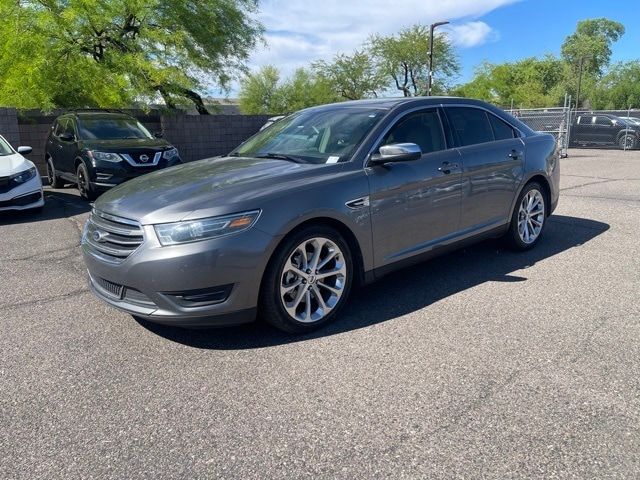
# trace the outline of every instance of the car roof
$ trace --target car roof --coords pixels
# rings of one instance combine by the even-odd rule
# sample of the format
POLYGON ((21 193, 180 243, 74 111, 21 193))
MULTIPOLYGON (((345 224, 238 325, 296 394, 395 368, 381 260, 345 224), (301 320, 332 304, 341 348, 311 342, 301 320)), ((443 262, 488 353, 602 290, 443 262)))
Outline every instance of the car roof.
POLYGON ((84 118, 94 118, 98 119, 105 118, 103 119, 114 118, 125 118, 129 119, 133 118, 132 116, 127 114, 123 112, 115 112, 101 111, 97 110, 95 111, 76 111, 68 112, 64 114, 59 116, 58 118, 66 118, 75 117, 79 119, 84 118))
POLYGON ((325 106, 336 106, 357 107, 359 106, 377 108, 388 109, 404 104, 416 102, 437 104, 454 102, 453 103, 465 102, 464 103, 484 104, 484 102, 477 100, 451 96, 417 96, 415 97, 386 97, 347 101, 324 105, 325 106))

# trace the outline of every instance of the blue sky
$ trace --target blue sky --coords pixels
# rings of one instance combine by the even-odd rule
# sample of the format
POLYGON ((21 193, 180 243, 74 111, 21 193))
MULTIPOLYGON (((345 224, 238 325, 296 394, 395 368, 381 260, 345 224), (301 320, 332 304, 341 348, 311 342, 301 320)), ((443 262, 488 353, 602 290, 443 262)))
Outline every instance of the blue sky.
POLYGON ((497 32, 497 39, 471 48, 460 49, 463 71, 461 80, 469 79, 473 74, 475 66, 484 60, 495 62, 501 62, 550 53, 559 55, 561 45, 565 38, 574 31, 579 20, 591 18, 604 17, 621 22, 626 27, 626 33, 613 47, 613 61, 621 61, 640 58, 640 5, 632 7, 633 3, 611 0, 556 1, 546 0, 525 0, 514 4, 503 6, 479 18, 497 32))
MULTIPOLYGON (((286 77, 297 68, 309 66, 310 62, 320 59, 330 59, 337 53, 350 53, 368 39, 372 33, 392 34, 415 23, 427 24, 441 20, 451 21, 448 31, 459 53, 463 71, 457 83, 471 80, 475 69, 482 61, 501 62, 550 53, 558 54, 564 38, 574 31, 578 21, 587 18, 605 17, 621 21, 628 31, 619 42, 614 45, 613 61, 640 58, 640 6, 634 6, 637 1, 607 0, 343 0, 323 0, 317 3, 306 0, 261 0, 258 18, 266 27, 265 44, 257 48, 250 60, 249 67, 254 71, 265 65, 276 65, 286 77)), ((231 96, 237 93, 237 85, 230 92, 231 96)))

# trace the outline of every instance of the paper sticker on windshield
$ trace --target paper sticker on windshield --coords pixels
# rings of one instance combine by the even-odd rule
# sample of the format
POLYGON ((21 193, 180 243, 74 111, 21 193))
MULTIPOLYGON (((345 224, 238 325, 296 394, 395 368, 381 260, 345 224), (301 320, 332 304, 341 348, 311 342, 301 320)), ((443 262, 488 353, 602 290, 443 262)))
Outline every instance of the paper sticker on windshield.
POLYGON ((340 157, 338 156, 331 156, 327 159, 326 163, 329 164, 337 163, 339 161, 340 157))

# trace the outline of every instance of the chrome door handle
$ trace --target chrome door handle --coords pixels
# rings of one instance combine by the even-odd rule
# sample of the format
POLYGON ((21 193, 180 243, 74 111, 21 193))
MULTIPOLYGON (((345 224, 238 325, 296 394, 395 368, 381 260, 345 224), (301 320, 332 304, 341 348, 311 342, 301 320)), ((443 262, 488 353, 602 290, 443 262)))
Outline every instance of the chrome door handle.
POLYGON ((522 157, 522 152, 520 151, 512 150, 508 155, 508 157, 514 159, 518 159, 521 155, 522 157))

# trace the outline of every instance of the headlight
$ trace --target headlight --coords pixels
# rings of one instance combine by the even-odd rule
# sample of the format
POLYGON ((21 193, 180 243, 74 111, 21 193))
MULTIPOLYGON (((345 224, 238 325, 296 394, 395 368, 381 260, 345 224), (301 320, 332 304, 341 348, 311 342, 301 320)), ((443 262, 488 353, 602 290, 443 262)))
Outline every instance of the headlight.
POLYGON ((37 174, 37 169, 34 167, 32 167, 27 170, 13 176, 12 175, 12 179, 14 182, 19 184, 24 183, 34 178, 37 174))
POLYGON ((166 246, 205 240, 244 231, 252 227, 257 220, 260 214, 260 210, 255 210, 236 214, 202 219, 198 220, 154 225, 155 230, 161 245, 166 246))
POLYGON ((175 159, 179 157, 179 153, 177 149, 175 147, 168 150, 164 151, 163 156, 163 158, 169 161, 175 160, 175 159))
POLYGON ((122 159, 118 154, 114 153, 103 152, 94 150, 92 151, 88 151, 89 156, 93 159, 101 161, 104 161, 116 163, 121 161, 122 159))

